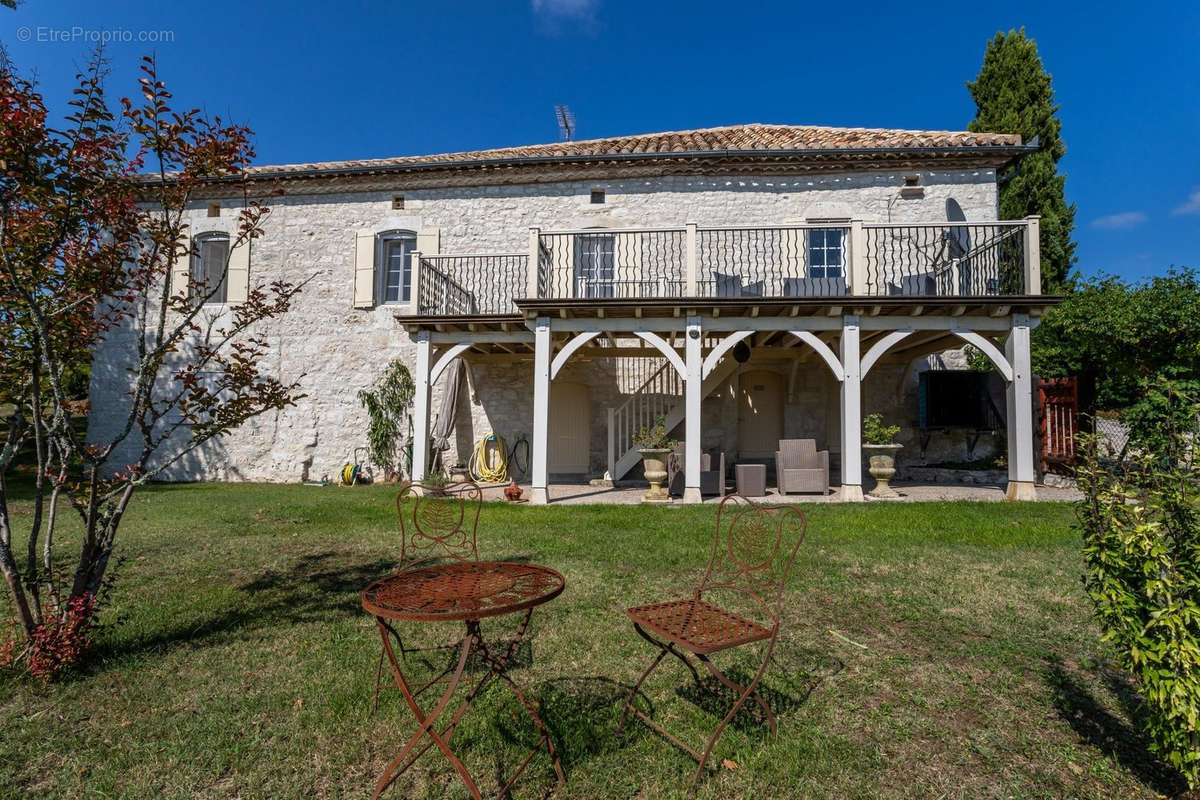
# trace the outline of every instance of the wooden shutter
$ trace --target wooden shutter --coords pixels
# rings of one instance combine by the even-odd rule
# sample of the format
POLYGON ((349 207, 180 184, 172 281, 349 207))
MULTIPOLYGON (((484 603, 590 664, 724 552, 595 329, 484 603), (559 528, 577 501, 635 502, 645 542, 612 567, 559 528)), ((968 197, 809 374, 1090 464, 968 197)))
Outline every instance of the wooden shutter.
POLYGON ((424 255, 436 255, 440 253, 440 229, 436 227, 425 227, 420 230, 417 235, 416 249, 424 255))
POLYGON ((355 237, 354 262, 353 307, 358 308, 369 308, 375 305, 375 233, 370 230, 358 230, 355 237))
POLYGON ((230 242, 231 247, 226 278, 227 292, 226 302, 230 304, 237 304, 245 302, 248 296, 249 285, 250 259, 252 244, 252 240, 248 239, 236 247, 233 247, 237 237, 236 233, 231 235, 230 242))
POLYGON ((181 237, 181 245, 183 252, 175 257, 171 267, 171 292, 173 296, 186 299, 188 297, 191 273, 191 254, 192 240, 187 232, 182 232, 181 237))

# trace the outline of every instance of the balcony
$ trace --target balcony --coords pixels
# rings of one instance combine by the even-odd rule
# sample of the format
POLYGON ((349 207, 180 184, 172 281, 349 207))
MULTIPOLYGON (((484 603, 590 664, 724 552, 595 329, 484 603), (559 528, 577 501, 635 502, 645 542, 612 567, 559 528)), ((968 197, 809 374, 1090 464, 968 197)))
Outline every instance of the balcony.
POLYGON ((680 227, 580 230, 547 232, 531 228, 527 253, 429 256, 413 254, 413 272, 418 316, 463 317, 520 314, 518 299, 545 301, 712 299, 781 299, 928 298, 988 300, 1041 294, 1037 218, 1012 221, 887 224, 865 223, 706 227, 690 224, 680 227))

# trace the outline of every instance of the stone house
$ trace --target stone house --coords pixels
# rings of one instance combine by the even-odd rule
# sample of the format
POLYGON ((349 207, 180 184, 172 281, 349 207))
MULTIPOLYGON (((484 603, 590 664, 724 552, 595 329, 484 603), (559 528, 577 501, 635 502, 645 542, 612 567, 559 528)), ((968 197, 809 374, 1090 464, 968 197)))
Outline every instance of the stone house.
MULTIPOLYGON (((663 415, 685 443, 686 499, 697 499, 700 450, 718 448, 734 461, 770 461, 780 438, 811 438, 829 452, 844 499, 862 497, 861 416, 876 411, 900 426, 909 459, 960 459, 989 453, 994 436, 1007 437, 1010 497, 1029 497, 1034 480, 1029 334, 1050 298, 1040 296, 1038 220, 998 221, 997 170, 1030 150, 1013 135, 754 124, 429 156, 255 167, 247 173, 252 190, 272 206, 264 238, 228 254, 242 190, 219 180, 188 210, 193 257, 177 265, 171 279, 180 283, 229 257, 223 300, 206 311, 225 314, 256 282, 310 280, 290 314, 269 324, 269 373, 301 382, 305 396, 296 407, 251 422, 170 471, 171 479, 298 481, 332 475, 365 443, 366 418, 355 393, 374 382, 391 359, 402 358, 417 379, 412 473, 421 477, 429 467, 430 426, 449 413, 457 418, 443 462, 467 461, 478 439, 491 432, 532 445, 527 476, 535 503, 547 500, 551 479, 629 475, 639 464, 631 439, 637 428, 663 415), (992 359, 1006 389, 987 425, 934 430, 922 421, 921 371, 962 367, 965 343, 992 359), (468 381, 452 411, 441 402, 454 359, 466 361, 468 381)), ((131 355, 128 339, 115 333, 96 350, 92 389, 92 435, 105 436, 125 390, 122 365, 131 355)))

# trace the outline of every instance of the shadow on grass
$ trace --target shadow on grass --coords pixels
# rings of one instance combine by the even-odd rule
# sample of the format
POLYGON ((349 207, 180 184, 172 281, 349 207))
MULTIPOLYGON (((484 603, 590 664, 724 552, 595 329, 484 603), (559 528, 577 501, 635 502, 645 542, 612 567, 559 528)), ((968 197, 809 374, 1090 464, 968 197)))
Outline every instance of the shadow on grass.
MULTIPOLYGON (((617 734, 617 724, 622 706, 632 687, 601 675, 591 675, 578 678, 554 678, 526 688, 526 696, 538 703, 539 713, 551 737, 565 772, 588 760, 605 753, 619 750, 629 744, 629 734, 645 735, 646 728, 627 726, 623 736, 617 734)), ((514 717, 518 724, 500 724, 499 729, 506 744, 523 747, 532 747, 539 741, 533 725, 522 713, 514 717)))
POLYGON ((1053 703, 1059 714, 1084 741, 1103 752, 1132 774, 1148 788, 1159 794, 1174 796, 1186 789, 1186 784, 1181 775, 1157 759, 1149 747, 1149 739, 1141 732, 1141 722, 1144 717, 1139 698, 1121 675, 1104 667, 1096 668, 1096 676, 1088 676, 1056 659, 1048 661, 1044 673, 1045 682, 1054 692, 1053 703), (1127 719, 1123 719, 1112 712, 1087 684, 1099 680, 1119 702, 1127 719))
POLYGON ((267 570, 237 588, 243 596, 237 606, 198 622, 192 619, 184 623, 165 626, 149 634, 99 647, 96 652, 99 660, 160 651, 184 644, 194 647, 220 641, 224 637, 253 630, 311 622, 332 621, 363 615, 358 594, 366 585, 394 570, 395 561, 379 559, 358 563, 344 563, 335 552, 320 552, 302 556, 284 571, 267 570))
MULTIPOLYGON (((844 669, 844 663, 827 653, 811 648, 801 648, 780 643, 756 692, 769 708, 778 721, 804 704, 823 681, 844 669)), ((675 690, 678 696, 718 719, 724 717, 740 695, 710 674, 703 676, 699 684, 691 681, 675 690)), ((753 698, 749 698, 730 722, 731 726, 743 732, 768 730, 766 716, 753 698)), ((752 680, 756 665, 740 664, 722 671, 735 683, 747 687, 752 680)))

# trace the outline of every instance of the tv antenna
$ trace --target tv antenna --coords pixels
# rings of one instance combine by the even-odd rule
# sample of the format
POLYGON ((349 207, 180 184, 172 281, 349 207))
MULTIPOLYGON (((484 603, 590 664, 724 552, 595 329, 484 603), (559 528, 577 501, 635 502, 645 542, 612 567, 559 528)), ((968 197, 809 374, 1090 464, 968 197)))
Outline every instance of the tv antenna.
POLYGON ((571 141, 574 136, 576 127, 575 116, 566 105, 560 104, 555 106, 555 113, 560 133, 560 136, 563 141, 571 141))

